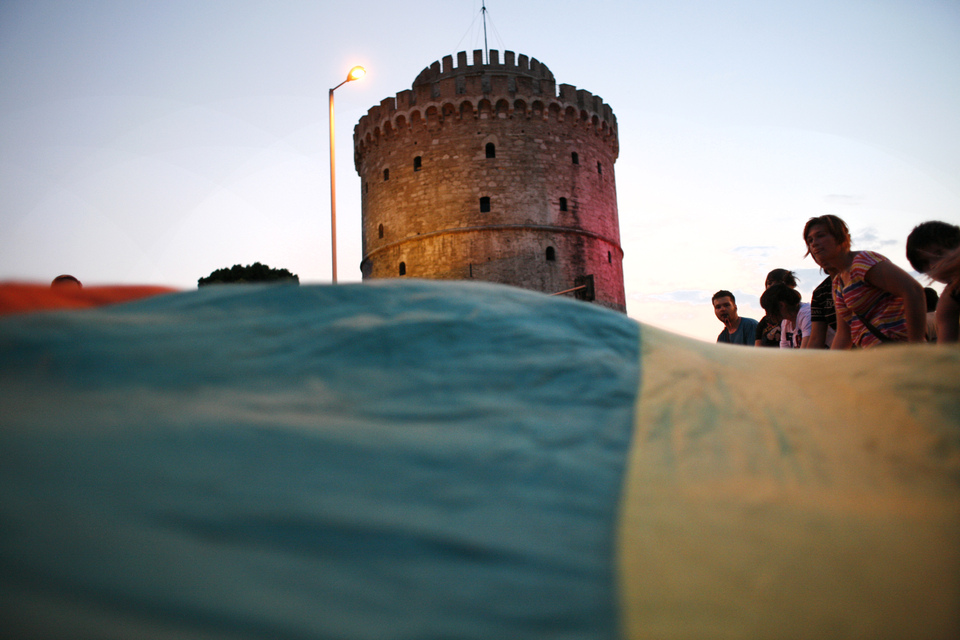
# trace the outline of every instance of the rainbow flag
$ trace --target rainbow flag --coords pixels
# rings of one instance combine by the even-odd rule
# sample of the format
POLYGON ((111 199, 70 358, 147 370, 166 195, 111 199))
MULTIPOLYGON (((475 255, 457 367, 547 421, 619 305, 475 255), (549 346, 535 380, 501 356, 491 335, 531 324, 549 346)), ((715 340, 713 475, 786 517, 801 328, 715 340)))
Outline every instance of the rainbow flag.
POLYGON ((782 352, 702 343, 666 333, 587 303, 489 284, 389 280, 336 286, 235 285, 161 294, 92 309, 16 310, 0 318, 0 603, 5 637, 200 638, 475 639, 957 637, 960 629, 960 349, 898 345, 851 353, 782 352))

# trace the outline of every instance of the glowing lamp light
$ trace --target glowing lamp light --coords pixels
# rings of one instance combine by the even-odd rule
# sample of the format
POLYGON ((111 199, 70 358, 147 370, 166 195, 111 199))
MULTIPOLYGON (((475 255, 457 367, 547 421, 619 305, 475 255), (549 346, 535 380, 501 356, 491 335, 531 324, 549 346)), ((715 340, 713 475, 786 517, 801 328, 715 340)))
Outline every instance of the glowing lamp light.
POLYGON ((347 82, 351 81, 358 80, 365 76, 366 72, 363 66, 354 66, 349 72, 347 76, 347 82))

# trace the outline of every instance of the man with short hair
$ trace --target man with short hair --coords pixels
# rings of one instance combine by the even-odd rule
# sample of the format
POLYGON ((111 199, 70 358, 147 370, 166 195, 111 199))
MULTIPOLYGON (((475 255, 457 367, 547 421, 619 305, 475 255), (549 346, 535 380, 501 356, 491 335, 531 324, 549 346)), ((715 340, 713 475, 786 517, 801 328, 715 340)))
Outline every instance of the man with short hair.
POLYGON ((754 319, 742 317, 738 315, 735 297, 730 291, 721 290, 713 295, 712 301, 717 318, 725 325, 725 329, 720 333, 717 339, 717 343, 726 343, 753 346, 755 342, 757 323, 754 319))

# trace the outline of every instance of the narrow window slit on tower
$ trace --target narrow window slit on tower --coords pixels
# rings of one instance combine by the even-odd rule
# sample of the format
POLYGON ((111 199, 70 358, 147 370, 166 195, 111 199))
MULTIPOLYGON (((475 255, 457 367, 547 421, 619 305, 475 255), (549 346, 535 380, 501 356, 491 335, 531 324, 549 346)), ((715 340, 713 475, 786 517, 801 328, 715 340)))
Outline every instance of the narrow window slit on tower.
POLYGON ((490 211, 490 197, 480 197, 480 212, 484 213, 490 211))
POLYGON ((555 251, 554 247, 551 246, 546 248, 546 260, 549 261, 555 261, 556 257, 555 251))
POLYGON ((383 180, 385 181, 389 180, 389 169, 384 169, 383 172, 383 180))
POLYGON ((495 158, 496 156, 495 146, 494 143, 487 143, 485 148, 486 158, 495 158))
POLYGON ((399 265, 399 275, 402 276, 406 275, 406 267, 405 262, 400 262, 399 265))
POLYGON ((563 197, 562 196, 559 200, 559 207, 560 211, 567 211, 568 209, 567 203, 567 199, 563 197))
POLYGON ((599 175, 602 175, 602 166, 601 162, 598 161, 597 164, 597 171, 599 175))
POLYGON ((414 162, 413 167, 415 172, 420 170, 422 166, 422 158, 421 156, 417 156, 414 158, 414 162))
POLYGON ((383 224, 379 224, 378 230, 379 238, 383 239, 384 235, 384 228, 383 224))
POLYGON ((572 152, 571 154, 572 164, 577 165, 579 164, 579 157, 577 152, 572 152))

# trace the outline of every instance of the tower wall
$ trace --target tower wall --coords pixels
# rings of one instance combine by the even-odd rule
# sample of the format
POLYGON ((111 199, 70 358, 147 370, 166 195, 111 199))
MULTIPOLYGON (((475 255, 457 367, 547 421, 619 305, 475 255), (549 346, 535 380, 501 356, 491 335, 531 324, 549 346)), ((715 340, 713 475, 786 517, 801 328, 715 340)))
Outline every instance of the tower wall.
POLYGON ((370 109, 354 129, 355 166, 362 179, 363 278, 406 277, 486 280, 552 293, 574 287, 577 278, 593 274, 597 303, 625 311, 614 166, 618 153, 616 121, 611 109, 598 97, 569 85, 556 85, 550 70, 536 60, 506 52, 502 63, 494 50, 487 65, 478 50, 471 64, 459 53, 456 67, 450 55, 421 72, 412 87, 370 109))

